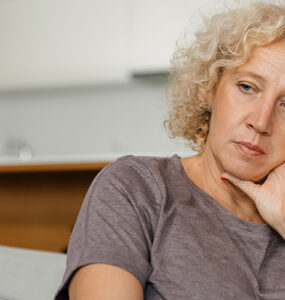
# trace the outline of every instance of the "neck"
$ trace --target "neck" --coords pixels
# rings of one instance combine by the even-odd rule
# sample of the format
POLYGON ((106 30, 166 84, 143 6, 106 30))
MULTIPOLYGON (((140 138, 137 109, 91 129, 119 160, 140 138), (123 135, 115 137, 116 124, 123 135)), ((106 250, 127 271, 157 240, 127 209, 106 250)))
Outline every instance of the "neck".
POLYGON ((226 209, 240 218, 249 221, 259 223, 265 223, 264 221, 258 212, 254 203, 250 198, 239 189, 232 185, 231 183, 221 180, 221 174, 225 171, 218 164, 216 160, 211 153, 206 149, 201 153, 194 156, 182 159, 181 161, 187 175, 195 184, 214 199, 226 209))

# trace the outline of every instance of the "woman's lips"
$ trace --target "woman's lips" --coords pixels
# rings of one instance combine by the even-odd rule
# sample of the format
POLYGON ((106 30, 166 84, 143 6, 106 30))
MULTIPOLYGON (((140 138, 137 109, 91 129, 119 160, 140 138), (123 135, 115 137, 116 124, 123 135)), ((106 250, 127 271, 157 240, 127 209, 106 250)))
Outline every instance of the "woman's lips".
POLYGON ((237 145, 240 150, 245 154, 249 156, 254 157, 260 156, 266 153, 263 150, 263 149, 256 145, 254 145, 248 142, 240 141, 235 143, 237 144, 237 145))

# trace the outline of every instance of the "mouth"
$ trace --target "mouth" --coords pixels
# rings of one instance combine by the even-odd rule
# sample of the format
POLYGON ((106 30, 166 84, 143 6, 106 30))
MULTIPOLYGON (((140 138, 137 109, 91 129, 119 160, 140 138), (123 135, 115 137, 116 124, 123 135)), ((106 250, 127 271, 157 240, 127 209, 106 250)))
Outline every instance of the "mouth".
POLYGON ((257 157, 265 154, 265 151, 264 153, 263 149, 256 145, 254 145, 248 142, 240 141, 238 142, 236 142, 237 147, 239 148, 241 152, 246 155, 252 157, 257 157))

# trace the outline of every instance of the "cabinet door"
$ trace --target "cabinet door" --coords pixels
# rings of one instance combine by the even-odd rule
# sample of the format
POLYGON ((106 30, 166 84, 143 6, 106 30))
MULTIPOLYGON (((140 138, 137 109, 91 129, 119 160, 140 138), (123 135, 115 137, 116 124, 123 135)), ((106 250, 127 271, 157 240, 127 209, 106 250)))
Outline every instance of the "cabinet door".
POLYGON ((133 0, 132 27, 132 44, 131 69, 133 73, 141 73, 164 72, 168 70, 171 57, 176 47, 176 41, 184 38, 184 32, 192 32, 196 30, 202 22, 199 13, 210 13, 220 9, 223 5, 223 1, 209 0, 143 0, 133 0))
POLYGON ((0 1, 0 38, 1 42, 0 53, 0 89, 28 88, 78 84, 92 84, 105 81, 126 81, 127 73, 128 45, 130 28, 129 23, 129 0, 80 0, 75 1, 65 0, 13 0, 13 1, 0 1))

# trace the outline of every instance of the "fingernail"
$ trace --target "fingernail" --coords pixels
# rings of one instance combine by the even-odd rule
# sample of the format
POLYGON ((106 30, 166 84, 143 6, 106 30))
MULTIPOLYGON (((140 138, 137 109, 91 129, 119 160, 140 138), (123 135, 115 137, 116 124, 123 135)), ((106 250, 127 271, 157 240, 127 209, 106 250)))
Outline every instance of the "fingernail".
POLYGON ((220 178, 225 181, 229 181, 227 178, 223 177, 220 178))

